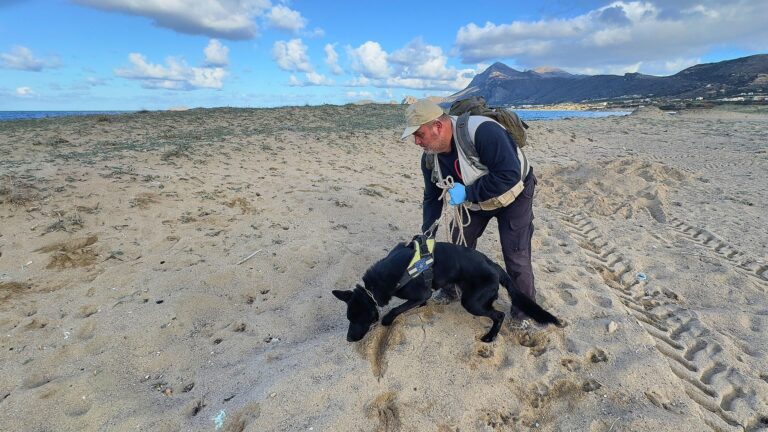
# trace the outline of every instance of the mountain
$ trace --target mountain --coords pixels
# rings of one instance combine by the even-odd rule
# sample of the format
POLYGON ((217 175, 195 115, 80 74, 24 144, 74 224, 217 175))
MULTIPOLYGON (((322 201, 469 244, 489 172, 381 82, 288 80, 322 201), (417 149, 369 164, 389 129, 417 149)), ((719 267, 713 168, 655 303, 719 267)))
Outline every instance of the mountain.
POLYGON ((490 105, 529 104, 548 104, 568 102, 591 102, 610 99, 659 98, 708 99, 730 97, 744 93, 768 93, 768 54, 761 54, 721 62, 696 65, 673 75, 664 77, 633 73, 621 75, 573 75, 559 69, 543 68, 521 72, 499 62, 495 63, 483 72, 475 76, 467 88, 446 98, 445 103, 471 96, 483 96, 490 105))

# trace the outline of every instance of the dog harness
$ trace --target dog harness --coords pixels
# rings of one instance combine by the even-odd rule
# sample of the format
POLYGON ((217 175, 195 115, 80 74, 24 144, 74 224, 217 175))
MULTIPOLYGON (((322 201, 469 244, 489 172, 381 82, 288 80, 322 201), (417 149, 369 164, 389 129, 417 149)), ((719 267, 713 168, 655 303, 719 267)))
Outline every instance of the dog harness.
POLYGON ((418 235, 413 238, 412 242, 415 250, 414 255, 402 277, 397 284, 397 289, 403 286, 420 275, 423 275, 426 286, 431 289, 433 280, 433 266, 434 260, 433 253, 435 244, 435 240, 424 235, 418 235))

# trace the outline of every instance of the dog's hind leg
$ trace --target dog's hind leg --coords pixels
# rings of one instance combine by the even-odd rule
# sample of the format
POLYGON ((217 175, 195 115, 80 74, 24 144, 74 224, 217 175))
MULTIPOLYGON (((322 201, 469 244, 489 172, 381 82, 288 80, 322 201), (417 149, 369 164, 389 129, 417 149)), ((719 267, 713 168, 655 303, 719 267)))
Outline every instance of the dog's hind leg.
POLYGON ((559 327, 563 327, 563 323, 556 317, 544 309, 533 300, 518 290, 513 281, 506 272, 500 266, 489 259, 488 261, 496 270, 499 276, 499 283, 507 289, 512 305, 511 311, 514 315, 515 310, 521 311, 526 315, 538 323, 543 324, 551 323, 559 327))
POLYGON ((495 298, 489 300, 484 305, 474 301, 475 299, 470 298, 466 299, 462 298, 462 304, 467 311, 476 316, 484 316, 490 318, 493 322, 492 326, 488 332, 483 336, 481 337, 481 341, 487 343, 493 341, 499 332, 505 316, 505 314, 493 308, 493 302, 495 298))

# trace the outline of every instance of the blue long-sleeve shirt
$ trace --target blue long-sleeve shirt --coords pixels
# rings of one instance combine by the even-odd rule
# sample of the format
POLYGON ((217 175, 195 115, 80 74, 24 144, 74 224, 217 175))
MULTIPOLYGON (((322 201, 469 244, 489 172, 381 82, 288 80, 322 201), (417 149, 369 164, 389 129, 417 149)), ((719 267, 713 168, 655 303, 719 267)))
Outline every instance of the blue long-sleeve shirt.
MULTIPOLYGON (((439 153, 438 159, 443 177, 452 176, 455 181, 466 185, 467 201, 477 203, 499 196, 510 189, 521 180, 520 163, 517 153, 517 147, 505 129, 496 123, 488 121, 479 125, 474 136, 474 143, 481 163, 488 168, 488 174, 476 179, 474 183, 468 186, 464 183, 460 171, 455 139, 451 139, 451 151, 447 153, 439 153)), ((421 161, 421 167, 425 183, 423 205, 423 218, 422 231, 428 229, 440 216, 443 204, 438 200, 442 192, 431 180, 431 170, 426 167, 426 158, 434 156, 423 154, 421 161)))

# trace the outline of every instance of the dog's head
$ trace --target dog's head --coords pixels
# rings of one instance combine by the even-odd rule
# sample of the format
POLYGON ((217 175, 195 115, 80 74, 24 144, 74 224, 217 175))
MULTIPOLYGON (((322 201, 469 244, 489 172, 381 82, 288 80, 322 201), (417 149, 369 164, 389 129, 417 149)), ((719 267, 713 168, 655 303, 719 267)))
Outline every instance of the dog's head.
POLYGON ((354 342, 361 340, 367 333, 372 325, 379 320, 379 314, 376 305, 369 295, 364 292, 364 288, 358 284, 354 290, 336 290, 332 291, 333 296, 346 303, 347 307, 346 316, 350 323, 347 335, 347 341, 354 342))

